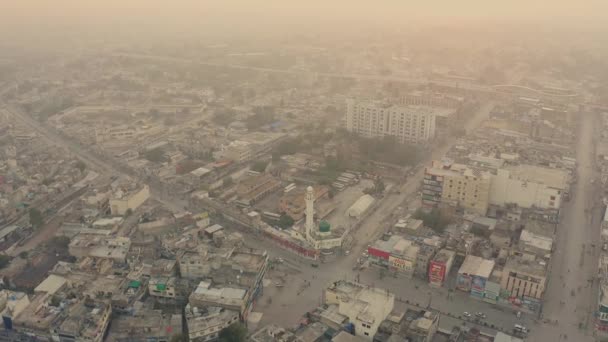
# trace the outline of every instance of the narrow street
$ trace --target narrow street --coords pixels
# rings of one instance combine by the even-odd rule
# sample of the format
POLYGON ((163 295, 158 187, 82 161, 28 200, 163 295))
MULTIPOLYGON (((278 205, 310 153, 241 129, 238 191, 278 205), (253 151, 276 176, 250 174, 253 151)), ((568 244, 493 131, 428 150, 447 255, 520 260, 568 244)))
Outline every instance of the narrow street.
POLYGON ((572 186, 571 201, 563 206, 560 223, 557 230, 557 239, 553 254, 543 309, 543 318, 552 322, 532 329, 530 336, 531 341, 593 341, 593 313, 597 300, 597 268, 600 249, 600 226, 603 215, 601 201, 601 188, 592 180, 599 179, 594 163, 593 147, 594 115, 581 115, 582 121, 578 137, 577 152, 577 168, 578 182, 572 186))

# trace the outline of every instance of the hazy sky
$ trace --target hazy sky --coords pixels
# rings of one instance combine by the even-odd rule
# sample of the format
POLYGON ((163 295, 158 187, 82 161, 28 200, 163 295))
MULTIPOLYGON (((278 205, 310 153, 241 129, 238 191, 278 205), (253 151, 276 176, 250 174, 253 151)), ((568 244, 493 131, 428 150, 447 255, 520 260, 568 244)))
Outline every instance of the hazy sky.
POLYGON ((134 29, 179 30, 197 28, 216 29, 282 29, 289 26, 295 29, 316 27, 321 31, 326 28, 358 29, 367 26, 404 26, 425 24, 458 25, 482 22, 486 25, 501 25, 506 22, 535 23, 546 25, 608 27, 608 0, 399 0, 174 0, 1 0, 0 5, 0 22, 17 30, 33 31, 39 28, 84 26, 123 30, 131 25, 134 29))

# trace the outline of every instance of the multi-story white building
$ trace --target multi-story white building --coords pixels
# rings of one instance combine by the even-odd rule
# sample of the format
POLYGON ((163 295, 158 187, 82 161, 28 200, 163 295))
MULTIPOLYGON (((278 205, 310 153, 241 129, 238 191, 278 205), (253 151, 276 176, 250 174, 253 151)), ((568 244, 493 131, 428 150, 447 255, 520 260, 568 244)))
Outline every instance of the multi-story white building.
POLYGON ((386 290, 379 288, 370 287, 357 283, 345 281, 337 281, 329 286, 324 293, 324 301, 326 305, 337 305, 339 313, 347 317, 354 326, 355 336, 361 337, 368 341, 372 341, 382 321, 386 319, 393 309, 395 300, 395 296, 386 290))
POLYGON ((490 189, 490 204, 498 205, 515 204, 523 208, 560 209, 561 201, 562 196, 567 189, 568 179, 568 172, 557 169, 552 169, 530 165, 519 165, 512 167, 497 170, 497 174, 493 176, 490 189))
POLYGON ((430 107, 418 106, 397 106, 381 102, 367 101, 357 101, 351 99, 347 101, 346 129, 362 136, 371 138, 389 136, 395 136, 400 143, 420 143, 433 139, 435 135, 435 125, 436 117, 434 109, 430 107))
POLYGON ((144 185, 140 188, 135 187, 132 189, 123 189, 123 188, 116 190, 109 201, 110 210, 112 215, 118 216, 125 215, 129 209, 135 210, 145 202, 150 196, 150 191, 148 185, 144 185))

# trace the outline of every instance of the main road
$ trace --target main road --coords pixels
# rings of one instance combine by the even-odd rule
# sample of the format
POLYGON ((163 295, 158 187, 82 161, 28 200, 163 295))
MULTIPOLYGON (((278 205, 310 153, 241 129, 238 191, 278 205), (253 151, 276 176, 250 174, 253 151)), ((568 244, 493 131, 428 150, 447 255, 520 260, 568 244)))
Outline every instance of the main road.
MULTIPOLYGON (((270 303, 264 303, 264 297, 258 308, 266 314, 264 321, 288 325, 296 323, 301 314, 316 307, 322 291, 330 282, 343 278, 354 279, 355 273, 351 269, 361 252, 366 249, 367 243, 375 239, 384 231, 386 219, 403 203, 414 198, 423 176, 424 171, 421 167, 409 180, 399 186, 400 193, 389 193, 379 208, 367 218, 355 233, 355 244, 350 255, 314 268, 308 263, 302 261, 265 240, 248 239, 250 244, 268 249, 272 255, 282 257, 298 267, 300 271, 293 283, 283 291, 274 294, 270 303), (305 280, 308 284, 306 288, 301 287, 305 280)), ((485 311, 488 315, 488 319, 495 323, 509 321, 511 315, 493 309, 483 303, 457 297, 448 300, 445 291, 431 290, 422 282, 419 287, 413 282, 409 282, 409 286, 396 279, 386 279, 378 286, 385 286, 399 297, 423 304, 429 301, 429 296, 433 296, 433 307, 458 315, 464 310, 475 311, 485 311)), ((71 151, 78 157, 105 175, 118 175, 127 173, 113 161, 92 154, 84 147, 56 133, 51 129, 15 109, 7 111, 20 122, 37 132, 51 143, 65 148, 71 151)), ((468 120, 465 128, 469 131, 474 130, 488 115, 493 106, 493 103, 486 103, 468 120)), ((455 141, 449 141, 434 149, 427 157, 426 161, 442 157, 455 141)), ((377 275, 371 272, 361 272, 358 276, 358 280, 365 284, 374 285, 377 280, 377 275)), ((182 203, 169 197, 154 196, 164 204, 175 210, 183 208, 182 203)))
MULTIPOLYGON (((285 287, 276 288, 272 286, 266 289, 267 297, 273 300, 261 299, 256 310, 264 312, 263 324, 272 322, 287 326, 297 323, 302 314, 313 309, 319 305, 322 291, 331 282, 341 279, 357 280, 364 284, 387 288, 397 296, 424 305, 428 303, 429 297, 433 297, 433 307, 459 316, 464 311, 484 311, 488 316, 488 322, 508 328, 506 322, 512 323, 515 315, 494 309, 487 304, 459 296, 453 296, 449 301, 445 290, 431 290, 425 282, 390 278, 380 280, 375 272, 359 272, 351 269, 371 241, 376 240, 388 227, 387 218, 401 206, 416 198, 417 189, 421 183, 425 168, 421 168, 399 187, 400 193, 389 193, 379 208, 363 221, 359 229, 354 233, 355 243, 349 255, 313 268, 310 263, 300 260, 287 252, 273 248, 272 244, 263 240, 251 240, 247 242, 257 247, 268 249, 273 257, 281 257, 298 269, 298 275, 289 276, 285 287)), ((467 121, 465 127, 467 132, 473 131, 486 119, 494 105, 493 103, 484 103, 467 121)), ((425 159, 424 162, 443 157, 454 143, 454 138, 435 148, 425 159)))
POLYGON ((547 288, 544 296, 543 319, 550 321, 531 330, 530 339, 534 341, 593 341, 594 310, 597 303, 597 281, 599 253, 601 248, 600 239, 600 228, 603 212, 601 197, 601 185, 598 185, 599 176, 594 162, 595 158, 593 144, 595 117, 591 114, 581 116, 576 153, 577 157, 577 183, 573 185, 571 201, 565 204, 560 215, 562 219, 557 229, 557 239, 550 265, 547 288))
MULTIPOLYGON (((123 167, 113 160, 99 156, 80 144, 60 135, 51 128, 37 121, 17 108, 8 106, 0 110, 0 111, 15 118, 15 120, 38 134, 41 138, 46 140, 49 144, 63 148, 68 151, 91 167, 97 172, 104 176, 115 176, 126 175, 134 178, 134 175, 123 167)), ((186 202, 172 197, 160 196, 161 191, 151 186, 150 189, 154 198, 175 212, 182 211, 186 202)))

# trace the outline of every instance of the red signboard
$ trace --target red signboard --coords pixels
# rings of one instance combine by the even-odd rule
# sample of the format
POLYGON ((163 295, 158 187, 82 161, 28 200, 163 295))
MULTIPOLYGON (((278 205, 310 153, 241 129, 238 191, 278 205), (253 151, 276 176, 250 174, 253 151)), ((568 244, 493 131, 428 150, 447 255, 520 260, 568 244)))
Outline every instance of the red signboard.
POLYGON ((446 266, 445 263, 441 263, 436 261, 431 261, 429 265, 429 282, 440 283, 444 281, 445 277, 446 270, 446 266))
POLYGON ((389 253, 373 247, 368 247, 368 251, 369 255, 379 258, 387 260, 389 259, 390 253, 389 253))

